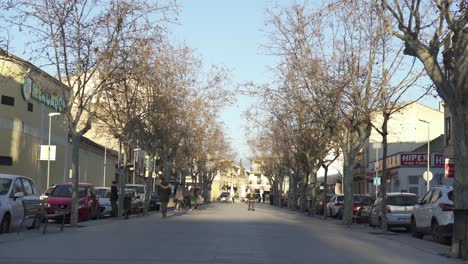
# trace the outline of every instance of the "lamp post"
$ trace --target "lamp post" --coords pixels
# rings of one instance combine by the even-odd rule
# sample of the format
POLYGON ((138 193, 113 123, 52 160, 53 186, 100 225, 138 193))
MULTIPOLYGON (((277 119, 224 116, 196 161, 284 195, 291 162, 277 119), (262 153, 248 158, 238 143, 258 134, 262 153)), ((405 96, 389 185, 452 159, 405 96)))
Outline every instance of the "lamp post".
POLYGON ((427 124, 428 128, 427 137, 428 135, 427 146, 427 164, 426 173, 427 191, 431 190, 430 189, 430 179, 431 181, 430 172, 430 122, 420 119, 419 120, 419 121, 427 124))
POLYGON ((61 114, 57 112, 53 112, 48 114, 49 118, 49 123, 48 140, 48 157, 47 174, 47 182, 46 189, 49 188, 50 170, 50 157, 51 133, 51 118, 55 116, 59 116, 61 114))
POLYGON ((136 154, 137 156, 136 152, 137 153, 142 149, 138 148, 135 148, 134 151, 134 155, 133 170, 133 184, 135 184, 136 172, 136 154))

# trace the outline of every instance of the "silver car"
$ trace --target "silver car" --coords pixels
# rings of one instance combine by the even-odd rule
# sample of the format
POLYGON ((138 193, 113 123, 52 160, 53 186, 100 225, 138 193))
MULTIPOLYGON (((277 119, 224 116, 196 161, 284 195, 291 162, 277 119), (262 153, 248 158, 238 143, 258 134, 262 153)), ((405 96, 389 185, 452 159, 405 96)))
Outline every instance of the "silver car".
MULTIPOLYGON (((410 193, 395 192, 393 193, 387 193, 386 209, 387 215, 387 225, 388 229, 396 227, 403 227, 409 230, 411 225, 411 215, 413 211, 415 205, 417 204, 418 198, 416 194, 410 193)), ((382 199, 380 196, 375 202, 371 209, 370 218, 370 226, 380 226, 382 222, 381 211, 382 213, 382 199)))
POLYGON ((102 214, 106 214, 111 215, 112 213, 112 209, 110 201, 110 197, 111 189, 110 187, 95 187, 96 195, 98 197, 100 206, 100 213, 102 214))
MULTIPOLYGON (((22 201, 25 200, 32 200, 39 199, 39 194, 35 188, 32 180, 23 176, 4 174, 0 174, 0 220, 1 218, 0 227, 0 233, 8 233, 11 228, 19 228, 23 220, 24 212, 22 201)), ((24 226, 33 227, 39 224, 39 219, 30 219, 22 225, 24 226)))

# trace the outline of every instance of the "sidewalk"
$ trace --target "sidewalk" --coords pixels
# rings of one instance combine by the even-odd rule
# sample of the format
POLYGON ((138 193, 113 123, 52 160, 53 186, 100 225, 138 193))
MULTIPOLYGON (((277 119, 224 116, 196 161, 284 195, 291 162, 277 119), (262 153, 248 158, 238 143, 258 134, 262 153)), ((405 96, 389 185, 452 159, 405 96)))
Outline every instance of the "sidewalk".
MULTIPOLYGON (((18 235, 17 230, 18 229, 10 230, 10 233, 0 235, 0 244, 6 243, 10 243, 14 241, 18 241, 41 237, 54 235, 61 234, 60 228, 60 224, 50 221, 47 226, 47 230, 46 235, 42 233, 44 223, 43 225, 42 223, 40 229, 30 230, 24 227, 18 235)), ((78 223, 78 228, 74 228, 67 224, 64 225, 63 233, 74 232, 78 232, 84 228, 105 225, 113 223, 123 223, 138 219, 145 218, 152 216, 157 216, 155 217, 157 220, 160 213, 159 211, 149 211, 145 216, 141 214, 131 214, 127 220, 123 217, 114 217, 100 218, 97 220, 90 220, 78 223)), ((182 210, 178 211, 171 209, 168 212, 168 217, 179 216, 188 213, 188 210, 182 210)), ((204 205, 201 210, 206 207, 204 205)), ((189 211, 194 212, 196 211, 189 211)))
POLYGON ((284 207, 280 208, 275 206, 271 206, 282 212, 285 212, 289 214, 294 214, 300 217, 311 219, 316 223, 324 222, 336 225, 337 227, 357 233, 364 233, 369 234, 385 239, 397 242, 415 249, 434 254, 446 256, 450 250, 450 246, 441 244, 434 242, 427 236, 423 239, 413 238, 410 233, 406 232, 389 231, 387 234, 383 235, 380 229, 375 227, 370 227, 367 223, 361 224, 353 224, 349 226, 346 226, 342 224, 341 220, 335 218, 327 217, 325 221, 322 215, 316 215, 310 216, 303 212, 294 211, 284 207))

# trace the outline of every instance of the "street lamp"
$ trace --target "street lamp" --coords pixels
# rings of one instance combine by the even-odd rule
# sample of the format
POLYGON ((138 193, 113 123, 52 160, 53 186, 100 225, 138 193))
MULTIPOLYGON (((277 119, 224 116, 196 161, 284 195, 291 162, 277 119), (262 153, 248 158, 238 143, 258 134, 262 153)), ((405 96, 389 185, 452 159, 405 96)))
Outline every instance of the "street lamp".
POLYGON ((134 156, 133 169, 133 184, 135 184, 136 166, 136 155, 138 154, 135 154, 136 153, 138 153, 141 149, 139 148, 135 148, 134 150, 134 156))
POLYGON ((418 119, 419 121, 427 124, 428 126, 428 131, 427 136, 428 134, 427 147, 427 164, 426 173, 427 191, 431 190, 430 189, 430 181, 432 178, 430 174, 430 122, 420 119, 418 119))
POLYGON ((47 183, 46 188, 49 188, 50 170, 50 155, 51 133, 51 118, 55 116, 59 116, 61 114, 57 112, 53 112, 48 114, 49 118, 49 122, 48 145, 48 158, 47 175, 47 183))

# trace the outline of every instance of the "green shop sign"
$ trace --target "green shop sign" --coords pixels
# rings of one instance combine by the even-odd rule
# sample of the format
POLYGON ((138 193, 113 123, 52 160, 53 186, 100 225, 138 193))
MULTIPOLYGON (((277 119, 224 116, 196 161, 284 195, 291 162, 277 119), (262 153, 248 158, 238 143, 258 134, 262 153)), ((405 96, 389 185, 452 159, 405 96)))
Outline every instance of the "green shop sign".
POLYGON ((26 76, 23 80, 22 85, 22 91, 24 99, 28 101, 32 98, 54 109, 59 112, 63 112, 67 104, 66 100, 62 97, 57 95, 53 95, 48 92, 44 89, 40 87, 35 83, 34 83, 30 77, 26 76))

